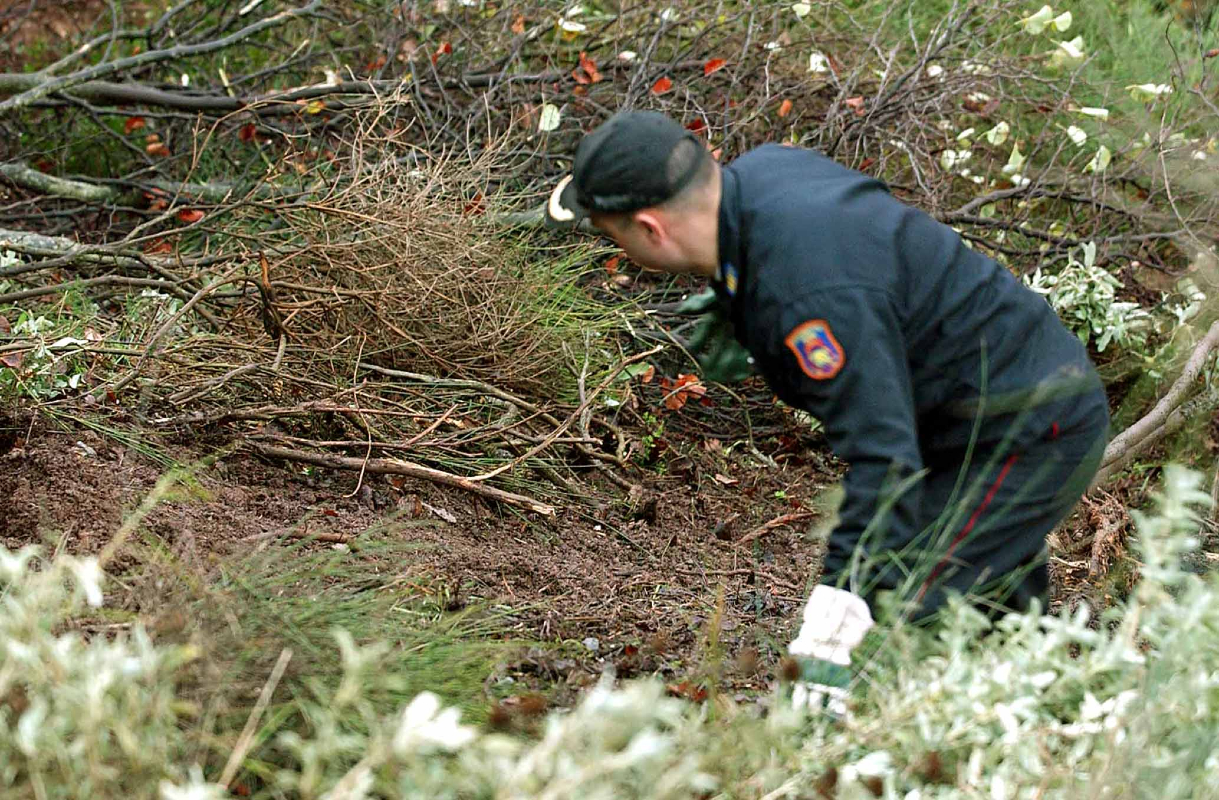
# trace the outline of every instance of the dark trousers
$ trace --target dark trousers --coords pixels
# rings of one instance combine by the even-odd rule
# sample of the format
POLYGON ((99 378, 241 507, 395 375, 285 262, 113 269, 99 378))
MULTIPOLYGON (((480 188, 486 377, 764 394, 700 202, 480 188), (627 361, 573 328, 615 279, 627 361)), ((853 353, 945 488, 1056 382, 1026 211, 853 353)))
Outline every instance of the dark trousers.
POLYGON ((1075 406, 1067 419, 1056 419, 1052 413, 1035 417, 1036 433, 1019 446, 979 445, 969 452, 935 454, 922 481, 923 495, 918 535, 910 542, 886 541, 883 548, 869 548, 874 556, 872 569, 865 568, 860 578, 864 596, 875 609, 877 596, 892 592, 914 620, 926 619, 942 608, 951 590, 964 595, 978 608, 994 618, 1009 610, 1024 611, 1035 597, 1041 601, 1043 610, 1048 599, 1047 536, 1074 508, 1098 470, 1108 437, 1109 419, 1103 393, 1075 406))

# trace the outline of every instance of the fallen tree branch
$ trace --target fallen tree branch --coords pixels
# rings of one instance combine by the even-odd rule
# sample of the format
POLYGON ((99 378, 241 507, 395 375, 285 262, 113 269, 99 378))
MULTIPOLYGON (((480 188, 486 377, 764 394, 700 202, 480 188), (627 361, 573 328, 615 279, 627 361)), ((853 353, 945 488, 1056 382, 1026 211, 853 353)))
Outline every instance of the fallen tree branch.
POLYGON ((49 79, 44 76, 36 76, 39 82, 36 86, 0 102, 0 114, 20 109, 49 96, 102 77, 115 74, 126 70, 164 61, 207 54, 229 47, 264 30, 281 24, 293 18, 309 15, 320 9, 322 5, 321 0, 313 0, 301 8, 288 9, 256 22, 220 39, 192 45, 181 45, 160 50, 152 50, 92 66, 62 77, 49 79))
POLYGON ((1102 460, 1102 470, 1144 446, 1151 435, 1164 427, 1170 416, 1182 403, 1212 352, 1219 344, 1219 322, 1215 322, 1192 352, 1182 372, 1165 395, 1150 412, 1113 439, 1106 448, 1102 460))
POLYGON ((754 541, 773 529, 815 517, 816 513, 809 511, 801 511, 785 514, 770 520, 747 534, 734 543, 738 547, 754 541))
POLYGON ((1104 463, 1092 482, 1090 489, 1095 488, 1114 475, 1118 474, 1132 463, 1142 453, 1167 437, 1181 429, 1186 422, 1205 410, 1212 409, 1219 405, 1219 393, 1212 392, 1192 399, 1171 413, 1162 425, 1158 426, 1112 460, 1104 463))
POLYGON ((133 203, 140 198, 146 186, 173 197, 180 197, 212 203, 224 203, 236 197, 263 199, 289 195, 264 183, 247 185, 219 183, 195 184, 156 180, 141 181, 132 189, 122 189, 115 186, 69 179, 48 175, 21 162, 0 164, 0 175, 15 185, 51 196, 87 202, 133 203))
POLYGON ((555 507, 523 496, 474 482, 460 476, 405 461, 378 458, 369 459, 310 453, 272 445, 249 443, 249 447, 255 452, 266 457, 294 461, 334 469, 358 471, 362 470, 367 474, 381 474, 400 475, 429 481, 437 484, 465 490, 483 497, 519 507, 547 516, 555 516, 555 507))

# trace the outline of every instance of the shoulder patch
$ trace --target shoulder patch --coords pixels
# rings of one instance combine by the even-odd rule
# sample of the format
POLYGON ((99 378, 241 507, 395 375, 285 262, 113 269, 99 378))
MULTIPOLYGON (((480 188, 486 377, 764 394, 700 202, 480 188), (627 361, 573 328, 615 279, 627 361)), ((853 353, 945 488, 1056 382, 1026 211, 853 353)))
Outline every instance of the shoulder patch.
POLYGON ((827 321, 819 319, 803 322, 788 334, 784 342, 795 355, 804 373, 814 380, 823 380, 834 378, 845 364, 845 355, 841 346, 834 336, 827 321))

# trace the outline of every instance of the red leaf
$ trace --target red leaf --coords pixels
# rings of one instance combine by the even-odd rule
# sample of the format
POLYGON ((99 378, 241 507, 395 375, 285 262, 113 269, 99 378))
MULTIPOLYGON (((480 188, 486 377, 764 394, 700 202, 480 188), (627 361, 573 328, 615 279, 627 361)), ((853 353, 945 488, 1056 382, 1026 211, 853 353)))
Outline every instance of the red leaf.
POLYGON ((858 167, 859 171, 863 171, 867 169, 872 166, 875 162, 874 158, 869 157, 864 160, 858 167))
POLYGON ((373 73, 385 66, 387 62, 387 57, 383 54, 366 64, 365 69, 365 73, 373 73))
POLYGON ((244 125, 240 128, 238 134, 240 141, 245 142, 253 141, 256 137, 256 133, 257 129, 255 124, 251 122, 244 125))
POLYGON ((638 651, 638 647, 634 645, 628 644, 624 646, 623 651, 624 656, 631 657, 637 655, 638 651))
POLYGON ((862 116, 865 114, 864 107, 865 102, 863 96, 856 96, 845 100, 847 106, 853 109, 858 116, 862 116))
POLYGON ((336 517, 338 516, 338 512, 333 509, 325 508, 327 509, 322 509, 321 513, 325 516, 336 517))
POLYGON ((605 268, 609 275, 614 275, 617 271, 618 265, 621 259, 621 255, 615 255, 606 261, 605 268))
POLYGON ((134 131, 145 127, 146 123, 144 118, 140 116, 127 117, 124 124, 124 131, 126 134, 130 134, 134 131))
POLYGON ((791 111, 794 105, 791 99, 785 99, 781 104, 778 111, 778 116, 782 118, 787 116, 791 111))
POLYGON ((151 255, 168 254, 173 252, 174 248, 172 244, 164 239, 159 238, 151 241, 144 246, 144 252, 151 255))
POLYGON ((707 696, 707 689, 700 684, 683 681, 677 684, 667 684, 666 688, 671 695, 680 697, 684 697, 691 701, 700 703, 706 700, 707 696))
POLYGON ((150 155, 163 157, 167 157, 171 155, 171 152, 167 146, 160 142, 154 142, 146 146, 146 152, 150 155))
POLYGON ((178 212, 177 217, 180 221, 189 224, 195 223, 203 219, 205 215, 204 212, 194 209, 183 209, 178 212))
POLYGON ((707 61, 704 65, 704 76, 708 76, 722 69, 727 63, 725 59, 719 58, 714 58, 707 61))
POLYGON ((579 64, 572 74, 577 83, 582 84, 597 83, 604 78, 597 69, 596 62, 589 58, 585 52, 581 52, 579 56, 579 64))
POLYGON ((655 366, 650 365, 641 376, 641 381, 645 384, 651 383, 655 375, 655 366))
POLYGON ((667 92, 672 89, 673 84, 672 80, 666 76, 667 77, 662 77, 655 82, 651 88, 651 91, 655 94, 659 95, 667 92))
POLYGON ((432 63, 436 64, 440 55, 447 55, 452 53, 452 47, 450 42, 442 42, 432 56, 432 63))
POLYGON ((525 18, 523 14, 518 14, 513 21, 511 25, 511 31, 518 35, 525 33, 525 18))
POLYGON ((468 215, 481 215, 484 211, 484 195, 479 191, 469 202, 464 205, 464 213, 468 215))
POLYGON ((705 122, 702 118, 697 118, 685 126, 685 128, 697 134, 701 133, 706 130, 707 126, 705 122))

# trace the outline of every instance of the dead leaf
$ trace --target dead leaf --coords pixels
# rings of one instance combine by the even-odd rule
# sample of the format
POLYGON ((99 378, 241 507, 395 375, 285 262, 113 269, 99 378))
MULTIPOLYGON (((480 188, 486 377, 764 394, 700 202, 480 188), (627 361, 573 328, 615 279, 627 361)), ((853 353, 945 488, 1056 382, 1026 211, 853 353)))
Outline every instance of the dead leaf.
POLYGON ((17 369, 21 366, 24 356, 24 352, 15 352, 13 353, 7 353, 1 356, 0 357, 0 364, 2 364, 13 369, 17 369))
POLYGON ((150 144, 162 141, 161 140, 159 134, 153 133, 148 133, 145 138, 146 143, 150 144))
POLYGON ((649 365, 647 369, 641 374, 641 381, 645 384, 650 384, 654 378, 656 370, 654 365, 649 365))
POLYGON ((157 142, 146 145, 146 152, 150 155, 162 157, 169 157, 172 153, 164 143, 157 142))
POLYGON ((733 486, 738 484, 739 480, 719 473, 715 473, 714 480, 724 486, 733 486))
POLYGON ((464 204, 463 213, 467 215, 480 215, 485 212, 484 197, 481 192, 477 192, 473 198, 468 202, 464 204))
POLYGON ((846 105, 854 110, 857 116, 863 116, 865 113, 864 107, 865 101, 862 96, 856 96, 845 100, 846 105))
POLYGON ((699 134, 706 130, 707 126, 705 122, 702 118, 697 118, 686 125, 686 129, 696 134, 699 134))
POLYGON ((657 95, 664 94, 672 89, 673 83, 671 79, 665 76, 656 81, 651 88, 652 92, 657 95))
POLYGON ((253 141, 256 137, 256 133, 257 129, 255 124, 251 122, 252 123, 247 123, 240 128, 238 134, 240 142, 248 142, 253 141))
POLYGON ((1000 101, 996 98, 984 101, 978 98, 971 96, 966 96, 962 102, 962 106, 968 111, 985 116, 992 114, 1000 106, 1000 101))
POLYGON ((704 65, 704 76, 708 76, 722 69, 727 63, 725 59, 719 58, 714 58, 707 61, 704 65))
POLYGON ((595 61, 588 57, 586 52, 581 52, 579 56, 579 64, 572 74, 577 83, 582 84, 598 83, 603 77, 597 68, 595 61))
POLYGON ((666 408, 675 411, 679 410, 692 398, 702 398, 706 392, 706 388, 700 381, 697 374, 690 374, 680 374, 676 380, 672 380, 665 377, 661 377, 660 386, 666 393, 663 401, 666 408))
POLYGON ((452 53, 452 47, 451 43, 446 41, 441 43, 435 52, 432 56, 432 63, 436 64, 440 56, 447 55, 452 53))
POLYGON ((523 14, 518 14, 513 21, 511 25, 511 31, 515 34, 520 35, 525 32, 525 18, 523 14))
POLYGON ((705 701, 708 695, 706 687, 700 684, 687 681, 683 681, 676 684, 667 684, 666 688, 670 695, 679 697, 683 697, 693 702, 700 703, 705 701))
POLYGON ((365 72, 371 74, 383 68, 387 62, 387 57, 383 54, 365 65, 365 72))
POLYGON ((204 212, 194 209, 183 209, 178 212, 177 216, 178 220, 188 224, 193 224, 203 219, 205 215, 204 212))
POLYGON ((791 111, 794 105, 792 99, 784 99, 782 102, 778 110, 778 116, 782 118, 786 117, 791 111))
POLYGON ((0 314, 0 333, 7 334, 11 332, 11 326, 7 318, 0 314))
POLYGON ((130 134, 134 131, 144 128, 146 126, 146 122, 144 118, 140 116, 127 117, 124 124, 124 131, 126 134, 130 134))
POLYGON ((1204 54, 1203 58, 1208 59, 1212 58, 1219 57, 1219 48, 1214 48, 1209 50, 1204 54))
POLYGON ((157 238, 147 243, 143 248, 143 252, 150 255, 160 255, 172 253, 175 247, 168 241, 162 238, 157 238))
POLYGON ((447 522, 454 524, 458 521, 455 515, 444 509, 433 506, 427 503, 421 503, 422 506, 447 522))
POLYGON ((607 260, 605 264, 605 268, 608 274, 612 276, 617 272, 618 266, 621 260, 621 255, 615 255, 607 260))

